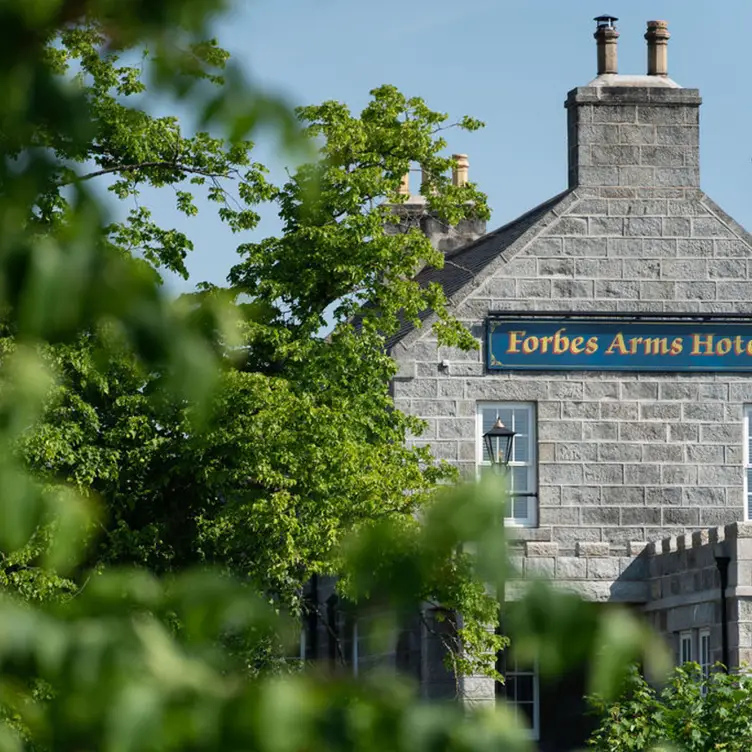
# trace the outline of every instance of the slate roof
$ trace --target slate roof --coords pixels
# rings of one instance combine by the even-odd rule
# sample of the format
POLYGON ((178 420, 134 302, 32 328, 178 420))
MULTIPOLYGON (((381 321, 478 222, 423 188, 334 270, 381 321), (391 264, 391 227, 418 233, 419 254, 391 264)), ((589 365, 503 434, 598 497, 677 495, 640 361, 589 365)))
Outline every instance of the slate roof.
MULTIPOLYGON (((423 287, 435 281, 442 286, 448 299, 454 295, 471 282, 495 259, 514 243, 540 220, 571 191, 567 190, 530 210, 511 222, 481 237, 469 244, 446 254, 444 267, 440 269, 429 267, 421 271, 415 278, 423 287)), ((387 340, 388 351, 414 328, 411 322, 404 322, 400 330, 387 340)), ((423 321, 431 315, 431 311, 424 311, 419 317, 423 321)))

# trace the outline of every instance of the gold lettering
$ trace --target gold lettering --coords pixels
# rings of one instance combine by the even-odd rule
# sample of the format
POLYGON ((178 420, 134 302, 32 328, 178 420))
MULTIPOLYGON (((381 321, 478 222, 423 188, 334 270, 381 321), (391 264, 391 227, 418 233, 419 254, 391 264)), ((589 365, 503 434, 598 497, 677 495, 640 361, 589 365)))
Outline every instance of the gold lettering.
POLYGON ((570 346, 570 352, 573 354, 581 354, 584 349, 583 345, 585 340, 583 336, 579 336, 572 339, 570 346))
POLYGON ((588 340, 586 344, 585 352, 589 355, 594 354, 598 349, 598 341, 596 336, 591 336, 588 340))
POLYGON ((509 344, 508 348, 506 352, 515 354, 520 352, 520 344, 517 340, 525 336, 526 332, 524 331, 509 331, 509 344))
POLYGON ((570 341, 568 337, 562 335, 567 329, 563 328, 554 333, 553 352, 556 354, 565 354, 569 349, 570 341))
POLYGON ((648 337, 643 339, 644 353, 647 355, 665 355, 668 351, 668 343, 667 338, 652 338, 648 337))
POLYGON ((729 338, 722 338, 717 342, 716 349, 716 353, 722 356, 727 354, 731 351, 732 347, 732 340, 729 338))
POLYGON ((613 354, 614 350, 617 349, 620 355, 625 355, 630 354, 625 343, 623 334, 620 332, 615 335, 615 336, 610 345, 606 350, 605 353, 607 355, 613 354))
POLYGON ((548 346, 553 342, 554 336, 546 336, 540 338, 541 346, 541 353, 548 353, 548 346))
POLYGON ((692 335, 692 346, 691 355, 713 355, 713 335, 705 335, 703 336, 696 333, 692 335), (704 354, 700 352, 701 345, 705 350, 704 354))
POLYGON ((539 342, 538 338, 534 336, 529 336, 523 341, 522 346, 523 353, 528 354, 532 354, 537 350, 539 342))
POLYGON ((669 355, 674 356, 680 354, 683 350, 683 338, 677 337, 672 341, 669 355))

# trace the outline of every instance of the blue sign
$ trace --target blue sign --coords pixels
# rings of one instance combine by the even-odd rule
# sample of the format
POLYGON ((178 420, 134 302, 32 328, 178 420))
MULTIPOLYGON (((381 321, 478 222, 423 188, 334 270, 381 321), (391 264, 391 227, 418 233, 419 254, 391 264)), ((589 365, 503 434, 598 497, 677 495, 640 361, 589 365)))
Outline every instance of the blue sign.
POLYGON ((530 319, 489 320, 487 327, 487 366, 489 370, 604 370, 627 371, 752 371, 752 322, 620 320, 598 320, 530 319))

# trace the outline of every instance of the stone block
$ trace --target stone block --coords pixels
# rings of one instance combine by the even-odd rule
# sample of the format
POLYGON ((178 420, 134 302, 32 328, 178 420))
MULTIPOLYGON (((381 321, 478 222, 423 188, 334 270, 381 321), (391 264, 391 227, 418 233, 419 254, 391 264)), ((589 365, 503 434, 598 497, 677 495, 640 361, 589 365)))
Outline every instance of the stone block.
POLYGON ((627 545, 627 552, 629 556, 634 557, 638 556, 644 552, 645 552, 648 545, 647 541, 629 541, 627 545))
POLYGON ((587 559, 584 558, 560 556, 556 562, 556 580, 584 580, 587 576, 587 559))
POLYGON ((595 557, 587 559, 587 573, 588 579, 597 580, 616 580, 620 574, 619 559, 611 556, 601 558, 595 557))
POLYGON ((628 237, 630 236, 637 237, 660 237, 662 228, 662 219, 655 217, 630 217, 624 220, 624 235, 628 237))
POLYGON ((583 525, 618 525, 620 521, 620 507, 591 506, 581 509, 581 517, 583 525))
POLYGON ((660 259, 645 260, 631 259, 623 259, 623 273, 624 279, 632 280, 657 279, 660 275, 660 259))
POLYGON ((585 280, 554 278, 551 283, 551 292, 552 296, 562 298, 592 298, 594 294, 594 282, 591 280, 585 280))
POLYGON ((575 258, 561 257, 559 258, 542 258, 538 259, 538 275, 543 277, 550 276, 557 276, 570 277, 574 276, 575 258))
POLYGON ((704 237, 730 239, 735 237, 732 231, 715 217, 692 217, 692 236, 700 238, 704 237))
POLYGON ((737 257, 746 258, 749 254, 749 247, 738 239, 726 239, 722 240, 706 241, 713 244, 713 255, 717 257, 737 257))
POLYGON ((705 259, 663 259, 661 262, 661 274, 662 278, 672 280, 695 280, 707 278, 707 263, 705 259))
MULTIPOLYGON (((632 526, 641 525, 660 525, 662 521, 661 518, 661 509, 644 506, 624 506, 621 510, 620 524, 632 526)), ((644 488, 639 490, 644 492, 644 488)))
POLYGON ((698 466, 698 483, 713 486, 740 486, 743 482, 743 469, 739 466, 728 465, 712 466, 698 466))
POLYGON ((695 485, 697 482, 697 467, 689 464, 681 464, 677 465, 662 465, 662 481, 666 486, 687 485, 695 485))
POLYGON ((583 506, 600 505, 600 488, 591 486, 567 486, 561 488, 561 501, 563 506, 570 505, 583 506))
POLYGON ((565 401, 562 405, 562 417, 565 419, 575 418, 576 419, 597 419, 600 415, 600 407, 598 402, 592 401, 565 401))
POLYGON ((665 281, 644 281, 640 283, 640 290, 639 294, 641 300, 664 300, 674 298, 677 283, 665 281))
POLYGON ((524 563, 524 574, 526 578, 541 578, 549 580, 555 578, 555 558, 539 557, 534 558, 525 558, 524 563))
MULTIPOLYGON (((637 420, 639 416, 639 407, 637 402, 632 402, 626 401, 622 393, 622 397, 619 402, 609 403, 603 403, 601 406, 601 418, 608 420, 637 420)), ((626 386, 624 383, 622 386, 626 386)))
POLYGON ((669 526, 677 525, 696 526, 700 524, 700 508, 673 507, 665 507, 661 510, 655 510, 662 513, 662 524, 669 526))
POLYGON ((640 445, 635 443, 634 444, 617 442, 606 442, 597 444, 598 453, 596 458, 600 462, 640 462, 642 454, 642 449, 640 445))
MULTIPOLYGON (((580 509, 569 506, 544 506, 541 504, 539 511, 539 518, 542 524, 555 526, 568 525, 572 525, 576 526, 580 524, 580 509)), ((547 491, 553 489, 543 487, 547 491)))
POLYGON ((551 298, 551 279, 533 279, 531 280, 519 280, 517 288, 517 296, 522 299, 537 298, 551 298))
MULTIPOLYGON (((584 466, 583 473, 583 478, 584 482, 590 485, 611 484, 622 484, 624 480, 623 466, 617 464, 597 463, 588 463, 584 466)), ((601 498, 606 503, 603 493, 603 488, 601 498)))
POLYGON ((697 384, 681 382, 675 383, 660 383, 660 400, 697 400, 699 395, 699 388, 697 384))
POLYGON ((741 259, 731 258, 714 258, 708 262, 708 277, 716 279, 745 279, 747 276, 747 266, 745 261, 741 259))
POLYGON ((668 238, 655 238, 647 237, 643 239, 643 252, 645 258, 667 258, 676 257, 679 240, 668 238))
POLYGON ((619 186, 639 186, 652 185, 655 180, 655 167, 641 165, 639 166, 620 166, 618 169, 619 186))
POLYGON ((628 464, 624 466, 624 482, 628 485, 653 485, 660 484, 661 480, 661 465, 641 463, 639 464, 628 464))
POLYGON ((476 425, 476 421, 471 418, 449 418, 445 419, 437 419, 438 439, 447 439, 460 438, 469 439, 475 437, 476 425))
POLYGON ((699 185, 699 171, 698 167, 668 168, 657 167, 655 171, 654 181, 656 186, 683 186, 690 187, 699 185))
POLYGON ((609 543, 605 542, 579 542, 576 546, 576 556, 581 557, 608 557, 610 552, 609 543))
POLYGON ((632 144, 636 145, 655 144, 657 136, 655 126, 651 124, 623 124, 618 127, 618 134, 619 142, 623 144, 632 144))
POLYGON ((559 553, 559 543, 553 542, 525 541, 525 555, 528 557, 556 557, 559 553))
POLYGON ((714 241, 709 239, 679 239, 677 242, 677 257, 681 258, 692 257, 701 257, 711 259, 714 255, 714 241))
POLYGON ((603 216, 597 216, 589 218, 589 234, 592 236, 610 236, 621 237, 623 234, 623 220, 621 217, 603 216))
POLYGON ((700 509, 700 524, 708 526, 715 525, 725 525, 737 521, 738 515, 738 509, 721 507, 719 508, 708 507, 700 509))
POLYGON ((615 441, 618 437, 618 424, 614 422, 594 421, 588 421, 583 424, 583 431, 582 436, 585 441, 615 441))
MULTIPOLYGON (((586 257, 607 257, 607 243, 605 238, 598 238, 582 237, 574 238, 568 237, 564 239, 562 253, 567 256, 586 257)), ((609 238, 608 244, 614 239, 609 238)))
POLYGON ((556 445, 556 457, 557 461, 570 462, 596 461, 597 457, 597 453, 598 445, 592 442, 586 443, 574 443, 568 442, 556 445))
POLYGON ((682 497, 682 504, 686 506, 721 506, 726 505, 726 490, 722 488, 712 487, 693 486, 681 489, 682 497))
POLYGON ((681 405, 678 403, 668 403, 644 402, 640 404, 640 418, 646 420, 659 420, 664 421, 673 420, 677 420, 681 418, 681 405))
POLYGON ((596 298, 617 299, 632 299, 637 300, 639 297, 639 283, 635 281, 611 280, 596 280, 594 292, 596 298))
POLYGON ((645 502, 645 487, 611 486, 602 486, 601 491, 601 500, 604 505, 642 506, 645 502))
POLYGON ((668 434, 667 425, 662 422, 634 422, 626 421, 619 424, 619 438, 624 441, 655 442, 666 442, 668 434))
POLYGON ((683 447, 678 444, 647 443, 642 446, 642 459, 646 462, 679 462, 683 461, 683 447))
POLYGON ((685 166, 685 157, 686 149, 682 147, 670 146, 657 146, 647 145, 640 148, 640 164, 644 166, 665 167, 672 167, 677 168, 685 166))
POLYGON ((553 536, 557 542, 559 542, 562 550, 571 551, 575 549, 577 543, 582 542, 600 542, 602 539, 602 532, 600 528, 592 527, 569 527, 563 526, 555 529, 553 536))

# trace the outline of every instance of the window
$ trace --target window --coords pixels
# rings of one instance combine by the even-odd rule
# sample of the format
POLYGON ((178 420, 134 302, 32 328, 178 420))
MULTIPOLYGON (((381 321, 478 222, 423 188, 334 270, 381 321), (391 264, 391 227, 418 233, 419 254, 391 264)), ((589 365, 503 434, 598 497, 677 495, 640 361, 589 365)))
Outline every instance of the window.
POLYGON ((707 678, 710 674, 711 664, 710 641, 710 631, 706 629, 699 631, 699 663, 704 677, 707 678))
POLYGON ((693 660, 693 643, 691 630, 690 631, 680 633, 679 642, 679 664, 684 664, 693 660))
POLYGON ((491 428, 499 417, 507 427, 515 431, 508 470, 511 506, 508 523, 524 526, 534 526, 537 522, 535 409, 533 403, 503 403, 479 403, 477 411, 477 463, 479 468, 491 466, 491 458, 488 454, 482 435, 491 428))
POLYGON ((745 468, 744 483, 745 517, 746 520, 752 520, 752 405, 745 405, 744 412, 744 447, 743 451, 745 468))
POLYGON ((504 697, 520 721, 527 723, 531 730, 531 734, 534 739, 539 739, 540 696, 537 667, 526 668, 517 664, 516 659, 504 651, 503 660, 506 664, 506 670, 502 672, 505 678, 504 684, 497 684, 497 694, 504 697))

